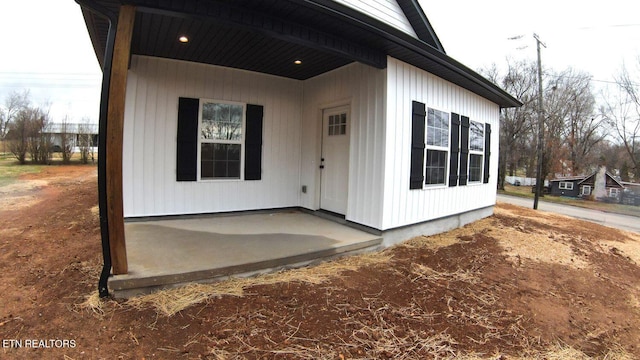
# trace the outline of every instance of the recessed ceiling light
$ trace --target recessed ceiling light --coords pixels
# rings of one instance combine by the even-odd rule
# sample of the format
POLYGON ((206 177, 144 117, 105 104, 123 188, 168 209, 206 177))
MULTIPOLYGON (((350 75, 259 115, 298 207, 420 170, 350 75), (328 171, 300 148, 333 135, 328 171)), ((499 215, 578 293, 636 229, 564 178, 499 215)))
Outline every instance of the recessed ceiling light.
POLYGON ((294 64, 298 65, 302 64, 302 61, 300 60, 296 60, 295 59, 294 64))
POLYGON ((183 35, 178 38, 179 42, 183 43, 187 43, 189 42, 189 38, 187 36, 183 35))

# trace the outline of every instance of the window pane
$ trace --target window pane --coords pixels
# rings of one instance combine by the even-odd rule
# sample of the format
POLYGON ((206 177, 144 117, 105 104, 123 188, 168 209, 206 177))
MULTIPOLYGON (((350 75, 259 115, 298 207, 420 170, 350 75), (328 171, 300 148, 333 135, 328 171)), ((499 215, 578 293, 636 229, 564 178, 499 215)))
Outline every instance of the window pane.
POLYGON ((215 161, 214 164, 214 178, 226 178, 229 176, 226 176, 227 172, 227 162, 225 161, 215 161))
POLYGON ((240 178, 240 172, 241 144, 214 144, 206 143, 201 146, 201 179, 228 178, 240 178))
POLYGON ((425 184, 429 185, 436 184, 445 184, 446 163, 447 157, 447 151, 431 150, 427 150, 426 165, 426 169, 425 184))
POLYGON ((237 144, 227 144, 227 146, 226 146, 228 150, 227 155, 227 159, 230 161, 234 161, 238 162, 240 161, 241 151, 241 145, 237 144))
POLYGON ((201 138, 211 140, 227 140, 240 141, 242 138, 242 129, 243 105, 212 103, 204 103, 202 110, 201 138))
POLYGON ((240 176, 240 161, 229 161, 227 164, 227 174, 231 174, 234 176, 230 176, 228 177, 239 178, 240 176), (233 175, 233 174, 237 174, 238 175, 233 175))
POLYGON ((427 133, 427 145, 444 147, 448 147, 449 123, 449 114, 441 111, 429 108, 427 114, 427 125, 426 129, 427 133))
POLYGON ((213 158, 211 158, 215 161, 227 160, 227 149, 226 144, 213 144, 214 150, 213 158))
POLYGON ((201 163, 201 178, 205 179, 209 178, 213 178, 213 166, 214 162, 213 161, 203 160, 201 163))
POLYGON ((481 180, 482 170, 482 155, 474 154, 470 154, 469 165, 469 181, 472 182, 480 181, 481 180))
POLYGON ((484 131, 483 124, 475 121, 470 121, 470 140, 469 138, 470 145, 470 150, 475 151, 483 151, 484 145, 484 136, 483 138, 484 131))
POLYGON ((427 114, 427 126, 432 127, 436 126, 435 125, 435 110, 430 108, 429 107, 427 114))
POLYGON ((214 145, 214 144, 207 143, 203 143, 201 147, 201 159, 206 159, 211 160, 213 159, 214 145))

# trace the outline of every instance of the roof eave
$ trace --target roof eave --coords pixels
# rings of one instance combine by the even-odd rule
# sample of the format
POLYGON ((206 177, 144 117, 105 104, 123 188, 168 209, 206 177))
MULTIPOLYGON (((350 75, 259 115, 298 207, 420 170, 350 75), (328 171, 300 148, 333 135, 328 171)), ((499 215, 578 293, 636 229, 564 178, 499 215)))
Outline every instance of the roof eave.
MULTIPOLYGON (((481 75, 444 53, 425 43, 421 40, 414 38, 408 35, 404 36, 401 35, 396 37, 399 45, 428 59, 474 83, 491 94, 491 98, 484 96, 486 98, 495 102, 502 108, 521 107, 523 103, 481 75)), ((447 80, 455 83, 460 86, 467 88, 464 84, 460 84, 450 79, 444 78, 447 80)), ((484 95, 468 89, 482 96, 484 95)))
POLYGON ((104 49, 100 45, 100 41, 99 36, 95 27, 94 18, 95 14, 83 7, 81 7, 83 16, 86 26, 92 45, 95 54, 101 69, 103 67, 104 59, 104 49))

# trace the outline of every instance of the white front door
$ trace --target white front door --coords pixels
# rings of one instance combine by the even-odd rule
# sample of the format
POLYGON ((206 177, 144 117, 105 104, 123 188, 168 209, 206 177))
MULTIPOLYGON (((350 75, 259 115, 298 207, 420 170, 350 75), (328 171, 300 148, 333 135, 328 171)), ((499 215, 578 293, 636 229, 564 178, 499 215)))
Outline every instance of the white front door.
POLYGON ((350 125, 349 110, 349 106, 342 106, 323 110, 321 165, 321 184, 320 205, 321 209, 345 215, 347 208, 348 182, 349 162, 349 132, 350 125))

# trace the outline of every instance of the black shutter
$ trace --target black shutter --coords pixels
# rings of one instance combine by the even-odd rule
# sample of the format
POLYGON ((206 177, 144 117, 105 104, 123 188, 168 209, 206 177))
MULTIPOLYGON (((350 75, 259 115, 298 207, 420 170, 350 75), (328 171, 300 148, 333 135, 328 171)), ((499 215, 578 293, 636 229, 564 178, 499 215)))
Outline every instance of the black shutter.
POLYGON ((424 181, 424 160, 425 138, 425 116, 426 118, 425 104, 420 102, 412 101, 412 135, 411 152, 410 175, 410 189, 422 189, 424 181))
POLYGON ((245 141, 245 163, 244 176, 245 180, 261 180, 262 137, 263 119, 263 106, 257 105, 247 104, 246 114, 245 141))
POLYGON ((460 152, 459 182, 460 185, 467 185, 468 175, 468 165, 469 143, 469 131, 470 123, 469 118, 465 116, 461 116, 460 152))
POLYGON ((458 180, 459 151, 460 151, 459 141, 460 129, 460 118, 459 114, 453 113, 451 115, 451 139, 450 150, 451 152, 450 157, 449 186, 453 187, 457 186, 458 180))
POLYGON ((485 126, 485 132, 484 155, 484 168, 483 183, 488 183, 490 176, 490 157, 491 153, 490 149, 491 145, 491 125, 487 123, 485 126))
POLYGON ((178 107, 177 148, 176 181, 197 181, 198 125, 199 103, 199 99, 185 98, 180 97, 178 107))

